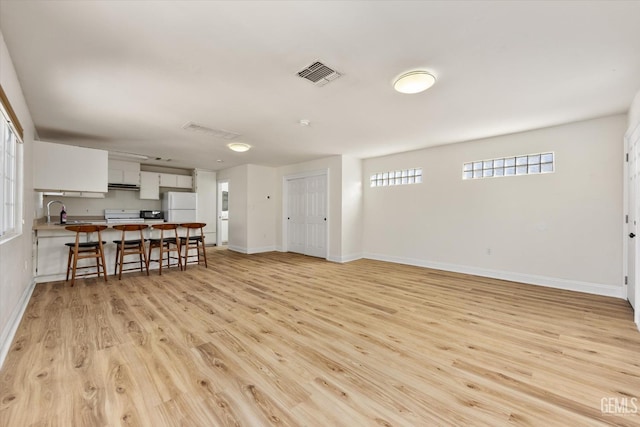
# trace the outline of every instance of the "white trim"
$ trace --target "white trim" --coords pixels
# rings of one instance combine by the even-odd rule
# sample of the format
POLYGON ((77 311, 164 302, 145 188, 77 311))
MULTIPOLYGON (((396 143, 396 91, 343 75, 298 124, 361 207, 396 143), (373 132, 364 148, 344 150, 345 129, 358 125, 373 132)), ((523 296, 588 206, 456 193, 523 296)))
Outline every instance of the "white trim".
POLYGON ((396 257, 370 253, 364 253, 364 258, 410 265, 466 274, 511 281, 528 284, 605 296, 626 299, 623 288, 619 286, 570 280, 545 276, 540 276, 521 273, 487 269, 475 267, 424 260, 396 257))
POLYGON ((227 245, 227 249, 236 252, 249 255, 249 254, 253 254, 278 251, 283 252, 274 246, 269 246, 250 248, 233 245, 227 245))
POLYGON ((248 248, 246 252, 248 254, 252 254, 269 252, 273 252, 276 250, 275 246, 263 246, 265 247, 248 248))
POLYGON ((24 292, 18 303, 15 307, 4 330, 0 336, 0 368, 1 368, 9 351, 14 338, 30 299, 36 284, 33 280, 30 285, 24 292))
POLYGON ((339 263, 345 263, 357 260, 364 258, 363 257, 362 253, 358 253, 356 254, 352 254, 339 257, 330 256, 326 258, 329 261, 339 263))

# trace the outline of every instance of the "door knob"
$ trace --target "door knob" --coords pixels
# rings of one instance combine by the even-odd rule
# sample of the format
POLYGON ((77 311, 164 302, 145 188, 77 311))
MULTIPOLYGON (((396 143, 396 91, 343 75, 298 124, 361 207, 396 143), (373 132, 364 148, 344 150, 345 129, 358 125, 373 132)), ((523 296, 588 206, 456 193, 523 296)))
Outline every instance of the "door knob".
POLYGON ((634 233, 630 233, 629 236, 630 238, 634 238, 636 235, 634 233))

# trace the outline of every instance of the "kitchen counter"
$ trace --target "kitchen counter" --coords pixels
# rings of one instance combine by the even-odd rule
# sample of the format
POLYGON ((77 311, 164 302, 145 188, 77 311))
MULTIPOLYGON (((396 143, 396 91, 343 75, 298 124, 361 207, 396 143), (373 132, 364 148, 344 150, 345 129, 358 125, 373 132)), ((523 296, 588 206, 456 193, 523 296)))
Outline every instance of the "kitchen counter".
MULTIPOLYGON (((106 225, 110 227, 118 224, 107 224, 107 222, 104 218, 99 216, 97 217, 72 217, 68 218, 67 224, 59 224, 59 218, 55 222, 47 223, 45 218, 40 218, 34 221, 33 228, 34 231, 42 231, 46 230, 51 231, 66 231, 65 226, 76 225, 106 225)), ((150 226, 154 224, 164 223, 164 220, 160 219, 146 219, 144 223, 150 226)))
MULTIPOLYGON (((106 271, 110 278, 114 271, 116 246, 112 241, 121 239, 121 232, 112 228, 115 224, 107 224, 103 217, 69 217, 67 224, 62 225, 53 223, 46 224, 46 218, 40 218, 33 223, 34 241, 36 246, 35 253, 35 274, 37 283, 64 280, 66 273, 68 254, 68 248, 64 243, 73 242, 75 233, 64 228, 73 224, 73 222, 81 222, 85 224, 106 225, 108 228, 101 232, 102 240, 107 243, 104 245, 106 266, 106 271)), ((151 226, 143 231, 145 238, 154 237, 159 237, 159 230, 150 229, 153 224, 165 223, 160 219, 147 219, 144 224, 151 226)), ((150 269, 158 269, 158 263, 150 263, 150 269)), ((92 239, 97 240, 97 234, 93 233, 92 239)), ((184 228, 178 235, 185 235, 184 228)), ((126 238, 134 238, 132 233, 126 238)))
POLYGON ((74 225, 89 224, 102 225, 106 225, 106 222, 103 217, 99 216, 95 216, 91 217, 68 217, 67 224, 62 225, 58 224, 59 222, 59 218, 52 219, 52 223, 47 223, 45 217, 34 220, 33 226, 33 230, 36 231, 48 230, 55 231, 63 231, 65 226, 74 225))

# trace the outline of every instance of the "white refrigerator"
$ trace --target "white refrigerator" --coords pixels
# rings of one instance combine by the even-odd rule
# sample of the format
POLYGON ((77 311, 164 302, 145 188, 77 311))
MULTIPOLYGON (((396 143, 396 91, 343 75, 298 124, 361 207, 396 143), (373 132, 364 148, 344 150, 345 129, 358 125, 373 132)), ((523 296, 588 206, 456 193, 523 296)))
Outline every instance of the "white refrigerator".
POLYGON ((197 202, 197 193, 187 192, 167 192, 162 194, 162 209, 165 221, 172 223, 179 223, 196 222, 197 202))

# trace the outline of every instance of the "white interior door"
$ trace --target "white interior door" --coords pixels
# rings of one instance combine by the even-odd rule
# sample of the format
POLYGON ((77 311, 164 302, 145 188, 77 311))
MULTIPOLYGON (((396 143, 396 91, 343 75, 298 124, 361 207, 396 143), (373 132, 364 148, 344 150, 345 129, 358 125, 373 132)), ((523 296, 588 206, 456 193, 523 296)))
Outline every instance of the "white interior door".
POLYGON ((292 179, 287 181, 287 196, 288 200, 287 213, 287 243, 288 251, 305 254, 306 243, 305 236, 305 226, 306 222, 305 205, 305 196, 306 188, 305 178, 292 179))
POLYGON ((326 176, 315 176, 306 178, 306 254, 318 257, 326 258, 326 221, 327 203, 326 176))
POLYGON ((638 185, 640 185, 638 177, 638 168, 640 164, 638 157, 640 154, 639 148, 640 142, 640 127, 638 127, 639 132, 634 132, 628 143, 628 183, 627 187, 628 193, 628 202, 629 210, 628 225, 627 229, 628 233, 627 286, 627 298, 635 311, 637 308, 637 289, 638 255, 637 244, 639 237, 637 237, 637 228, 638 214, 640 210, 638 206, 638 185))
POLYGON ((327 254, 327 192, 326 175, 287 179, 287 250, 311 256, 326 258, 327 254))

